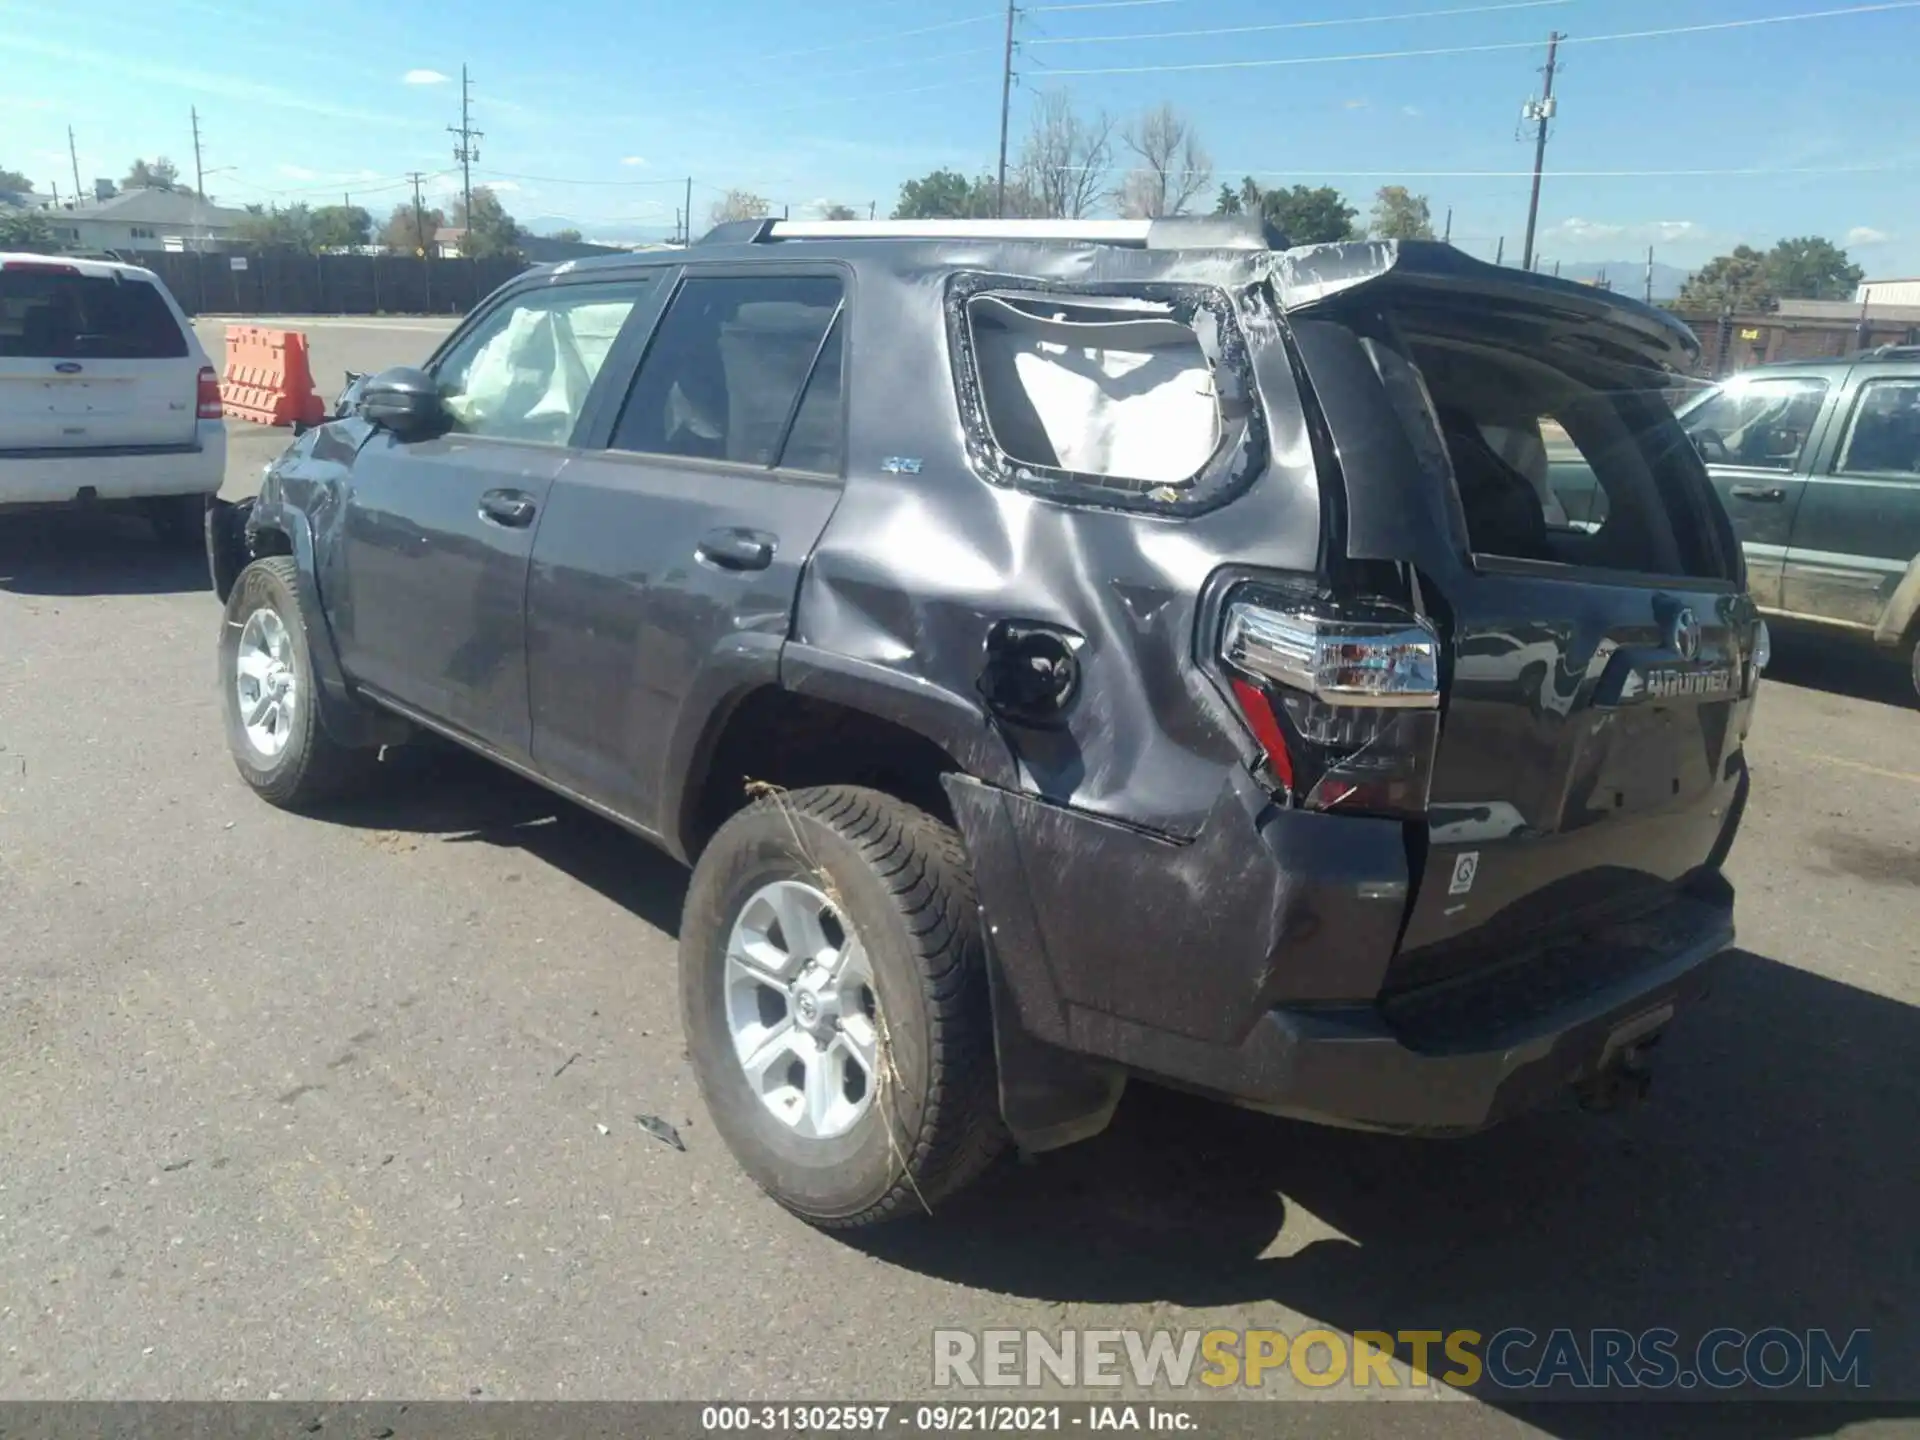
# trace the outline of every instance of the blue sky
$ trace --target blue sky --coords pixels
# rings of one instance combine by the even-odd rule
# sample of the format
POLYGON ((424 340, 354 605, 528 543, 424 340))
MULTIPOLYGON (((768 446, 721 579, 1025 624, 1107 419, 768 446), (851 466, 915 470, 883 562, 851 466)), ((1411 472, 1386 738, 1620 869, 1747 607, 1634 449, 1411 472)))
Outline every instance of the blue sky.
MULTIPOLYGON (((457 6, 345 0, 297 11, 226 0, 0 0, 0 163, 71 189, 65 131, 74 126, 83 178, 122 175, 133 156, 166 153, 191 177, 190 105, 199 108, 211 191, 222 203, 354 200, 383 214, 406 193, 404 171, 451 172, 461 63, 471 66, 483 180, 521 217, 568 217, 590 236, 665 231, 691 174, 697 223, 726 186, 748 188, 806 215, 826 201, 889 209, 901 180, 938 166, 989 169, 997 142, 1002 21, 998 0, 579 0, 568 6, 473 0, 457 6)), ((1221 178, 1337 184, 1357 201, 1395 180, 1431 196, 1436 221, 1452 206, 1455 241, 1490 258, 1499 236, 1516 253, 1524 221, 1531 146, 1516 139, 1522 101, 1537 91, 1548 30, 1569 34, 1542 210, 1542 254, 1567 261, 1626 260, 1654 244, 1662 261, 1689 267, 1734 244, 1816 232, 1846 243, 1870 275, 1920 275, 1920 142, 1908 78, 1920 40, 1920 6, 1647 38, 1588 38, 1847 8, 1844 0, 1034 0, 1020 16, 1015 148, 1033 92, 1065 88, 1081 108, 1124 115, 1167 100, 1192 118, 1221 178)), ((456 177, 442 172, 428 186, 445 197, 456 177)))

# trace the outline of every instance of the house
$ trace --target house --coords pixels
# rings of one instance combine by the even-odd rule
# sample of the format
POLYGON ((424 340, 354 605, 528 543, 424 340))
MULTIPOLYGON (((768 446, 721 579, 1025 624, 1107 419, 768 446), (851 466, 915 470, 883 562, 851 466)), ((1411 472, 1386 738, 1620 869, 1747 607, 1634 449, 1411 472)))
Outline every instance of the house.
POLYGON ((443 225, 436 229, 434 239, 435 251, 440 258, 458 258, 461 253, 461 246, 466 234, 465 227, 443 225))
POLYGON ((227 248, 246 211, 218 206, 184 190, 128 189, 88 204, 48 211, 47 219, 57 241, 83 252, 113 252, 124 253, 217 250, 227 248))

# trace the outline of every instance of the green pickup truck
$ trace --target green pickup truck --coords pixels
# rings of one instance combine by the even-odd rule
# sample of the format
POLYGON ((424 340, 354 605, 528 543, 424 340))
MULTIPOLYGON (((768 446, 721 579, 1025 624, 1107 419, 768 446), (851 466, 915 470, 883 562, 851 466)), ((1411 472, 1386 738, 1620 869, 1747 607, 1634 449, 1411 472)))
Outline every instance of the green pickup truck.
MULTIPOLYGON (((1849 635, 1899 655, 1920 693, 1920 347, 1888 347, 1849 359, 1779 364, 1749 369, 1686 400, 1677 407, 1682 426, 1700 454, 1744 547, 1752 596, 1767 616, 1849 635)), ((1607 523, 1606 503, 1586 459, 1557 426, 1541 426, 1549 490, 1561 513, 1549 522, 1597 532, 1607 523)))

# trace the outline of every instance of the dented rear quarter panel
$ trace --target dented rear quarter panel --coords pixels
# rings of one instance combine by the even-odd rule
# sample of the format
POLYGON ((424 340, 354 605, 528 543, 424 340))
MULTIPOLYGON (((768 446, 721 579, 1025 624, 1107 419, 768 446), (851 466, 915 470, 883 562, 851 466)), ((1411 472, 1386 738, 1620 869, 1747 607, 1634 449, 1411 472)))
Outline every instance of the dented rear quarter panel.
MULTIPOLYGON (((895 678, 903 695, 937 691, 947 712, 997 734, 1017 790, 1181 840, 1195 836, 1218 801, 1228 772, 1251 754, 1244 730, 1194 659, 1198 606, 1208 578, 1225 563, 1312 573, 1322 550, 1321 498, 1306 423, 1264 279, 1268 257, 1226 252, 1159 254, 1097 246, 1070 249, 992 245, 970 255, 942 243, 891 261, 863 290, 854 318, 849 454, 855 458, 842 501, 809 563, 797 606, 794 637, 800 655, 829 654, 895 678), (1237 499, 1202 513, 1173 516, 1053 499, 1039 489, 989 483, 974 464, 943 312, 955 274, 983 273, 1041 286, 1205 286, 1230 297, 1265 425, 1265 456, 1237 499), (979 691, 989 629, 1000 620, 1039 622, 1082 636, 1080 693, 1057 725, 1020 727, 992 719, 979 691), (887 457, 919 462, 917 473, 886 473, 887 457)), ((892 717, 913 725, 912 702, 903 699, 892 717)))

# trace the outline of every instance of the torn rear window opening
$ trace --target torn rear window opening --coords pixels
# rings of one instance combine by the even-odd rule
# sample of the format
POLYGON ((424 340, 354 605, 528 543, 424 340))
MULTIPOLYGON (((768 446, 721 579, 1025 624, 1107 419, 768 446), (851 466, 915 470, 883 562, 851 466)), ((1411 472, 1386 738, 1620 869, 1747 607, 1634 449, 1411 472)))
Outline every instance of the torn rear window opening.
POLYGON ((1222 503, 1244 488, 1264 463, 1266 436, 1253 389, 1245 342, 1232 298, 1218 288, 1166 285, 1073 289, 1048 287, 1012 277, 958 276, 949 290, 948 315, 958 393, 973 464, 988 481, 1063 500, 1173 514, 1193 513, 1222 503))

